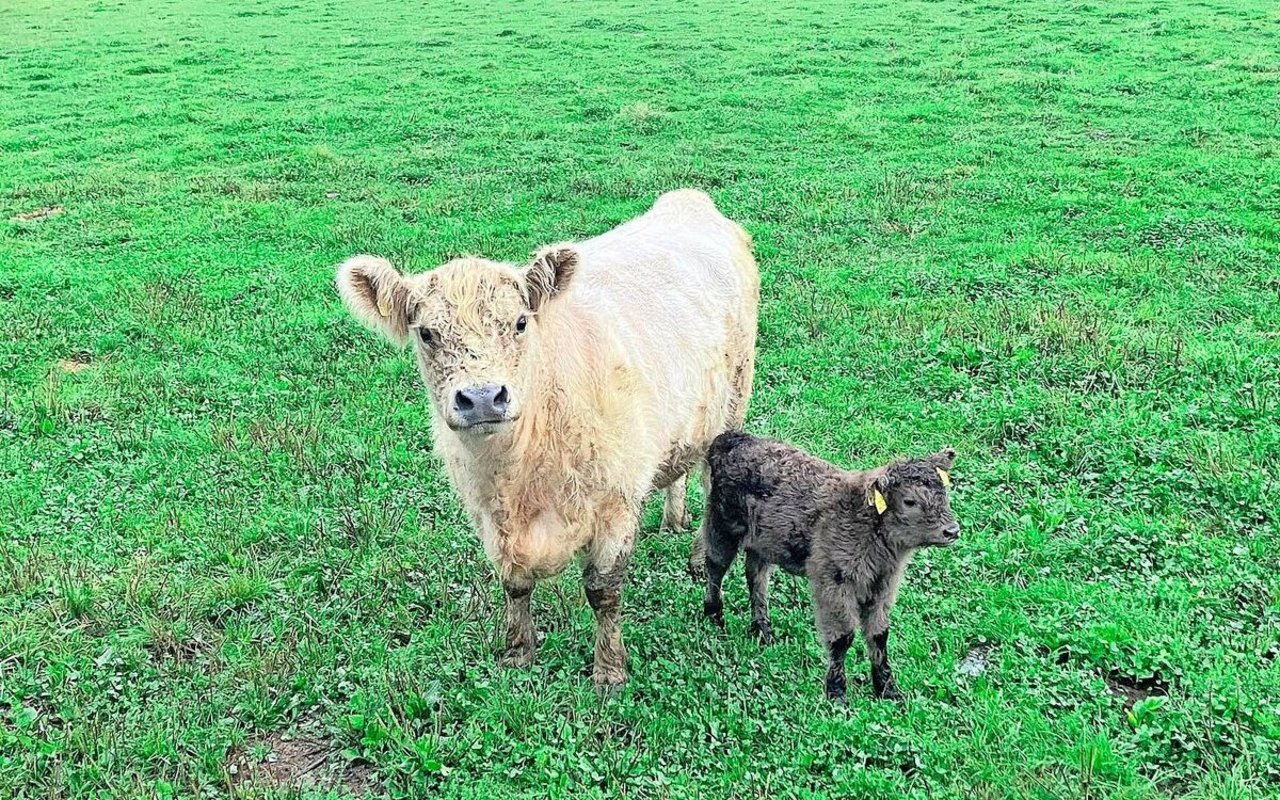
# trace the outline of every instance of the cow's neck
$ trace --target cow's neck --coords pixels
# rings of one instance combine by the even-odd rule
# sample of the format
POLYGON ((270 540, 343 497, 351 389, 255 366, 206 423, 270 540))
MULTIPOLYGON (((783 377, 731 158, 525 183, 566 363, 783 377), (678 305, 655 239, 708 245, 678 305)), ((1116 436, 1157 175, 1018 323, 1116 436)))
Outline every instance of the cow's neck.
POLYGON ((470 438, 445 430, 455 478, 475 513, 489 517, 497 528, 517 527, 547 511, 575 517, 574 508, 610 481, 609 464, 618 460, 609 442, 613 427, 602 423, 609 410, 595 407, 598 398, 607 395, 597 386, 600 345, 598 332, 588 322, 563 314, 549 324, 541 351, 527 355, 542 366, 523 392, 521 417, 506 429, 484 438, 470 438))

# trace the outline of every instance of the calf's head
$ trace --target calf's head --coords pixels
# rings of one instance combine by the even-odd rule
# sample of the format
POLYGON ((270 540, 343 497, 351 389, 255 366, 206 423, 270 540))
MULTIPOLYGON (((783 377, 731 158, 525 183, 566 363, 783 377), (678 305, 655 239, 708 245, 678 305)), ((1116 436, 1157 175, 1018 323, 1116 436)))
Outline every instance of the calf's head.
POLYGON ((572 245, 557 245, 541 250, 524 269, 484 259, 466 258, 453 260, 433 270, 415 275, 402 275, 386 259, 357 255, 339 266, 335 283, 345 304, 356 319, 398 345, 410 342, 439 419, 461 435, 490 435, 518 418, 536 380, 540 322, 545 323, 549 305, 569 287, 579 258, 572 245))
POLYGON ((913 548, 950 545, 959 538, 960 527, 951 510, 948 493, 950 481, 949 473, 956 454, 953 449, 948 448, 922 459, 913 459, 894 463, 885 468, 868 489, 867 502, 881 515, 881 528, 889 543, 902 548, 913 548))

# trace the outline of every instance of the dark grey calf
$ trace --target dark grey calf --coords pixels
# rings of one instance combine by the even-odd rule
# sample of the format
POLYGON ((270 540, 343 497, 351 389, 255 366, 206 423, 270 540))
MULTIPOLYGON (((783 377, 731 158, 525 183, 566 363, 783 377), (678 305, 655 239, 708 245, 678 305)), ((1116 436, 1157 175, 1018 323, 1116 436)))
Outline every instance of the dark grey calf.
POLYGON ((862 629, 867 645, 874 691, 879 698, 900 698, 887 657, 889 617, 905 566, 916 549, 950 545, 959 537, 959 526, 951 513, 947 491, 955 451, 949 448, 923 459, 900 461, 866 472, 848 472, 777 440, 758 438, 739 431, 719 435, 708 452, 712 480, 705 528, 707 584, 704 612, 719 625, 723 626, 722 580, 739 549, 746 549, 746 572, 752 611, 752 628, 764 644, 773 640, 767 605, 768 582, 773 565, 810 579, 818 630, 830 657, 825 690, 831 699, 843 700, 846 690, 844 663, 855 630, 862 629))

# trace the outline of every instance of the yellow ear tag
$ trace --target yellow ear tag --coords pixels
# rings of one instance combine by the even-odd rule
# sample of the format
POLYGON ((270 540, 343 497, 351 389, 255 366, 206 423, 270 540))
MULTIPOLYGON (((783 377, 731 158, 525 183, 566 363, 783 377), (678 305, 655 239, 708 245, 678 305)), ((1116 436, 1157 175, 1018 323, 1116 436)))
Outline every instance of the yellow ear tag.
POLYGON ((937 472, 945 488, 950 488, 952 482, 948 471, 938 468, 937 467, 937 472))
POLYGON ((884 514, 887 508, 886 500, 879 490, 873 490, 873 499, 874 505, 878 513, 882 515, 884 514))
POLYGON ((383 318, 389 317, 390 311, 389 303, 385 300, 380 300, 378 303, 378 308, 381 315, 383 318))

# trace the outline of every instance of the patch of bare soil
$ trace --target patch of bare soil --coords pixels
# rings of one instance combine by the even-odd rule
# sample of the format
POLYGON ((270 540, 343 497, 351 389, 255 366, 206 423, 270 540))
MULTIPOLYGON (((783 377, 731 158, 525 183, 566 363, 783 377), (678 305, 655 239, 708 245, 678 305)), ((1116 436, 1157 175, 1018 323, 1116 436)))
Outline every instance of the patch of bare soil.
POLYGON ((62 206, 50 206, 34 210, 17 214, 12 219, 13 221, 24 222, 38 221, 62 214, 64 210, 62 206))
POLYGON ((975 678, 985 673, 988 668, 993 646, 987 643, 975 643, 970 648, 966 656, 957 666, 956 670, 958 674, 968 678, 975 678))
POLYGON ((60 369, 65 372, 76 373, 81 372, 89 368, 92 363, 92 356, 87 353, 78 353, 67 359, 60 360, 58 365, 60 369))
POLYGON ((1107 676, 1106 681, 1109 689, 1114 695, 1125 698, 1124 707, 1127 711, 1137 702, 1152 696, 1168 696, 1168 683, 1158 674, 1153 675, 1142 678, 1136 678, 1113 671, 1107 676))
POLYGON ((174 635, 170 630, 151 634, 151 639, 144 646, 158 662, 171 661, 181 664, 189 663, 212 649, 212 643, 196 638, 181 638, 174 635))
POLYGON ((305 788, 328 790, 341 789, 355 797, 379 796, 373 770, 369 765, 348 763, 333 742, 308 736, 292 736, 274 731, 232 753, 227 760, 232 790, 255 786, 280 790, 297 790, 305 788))

